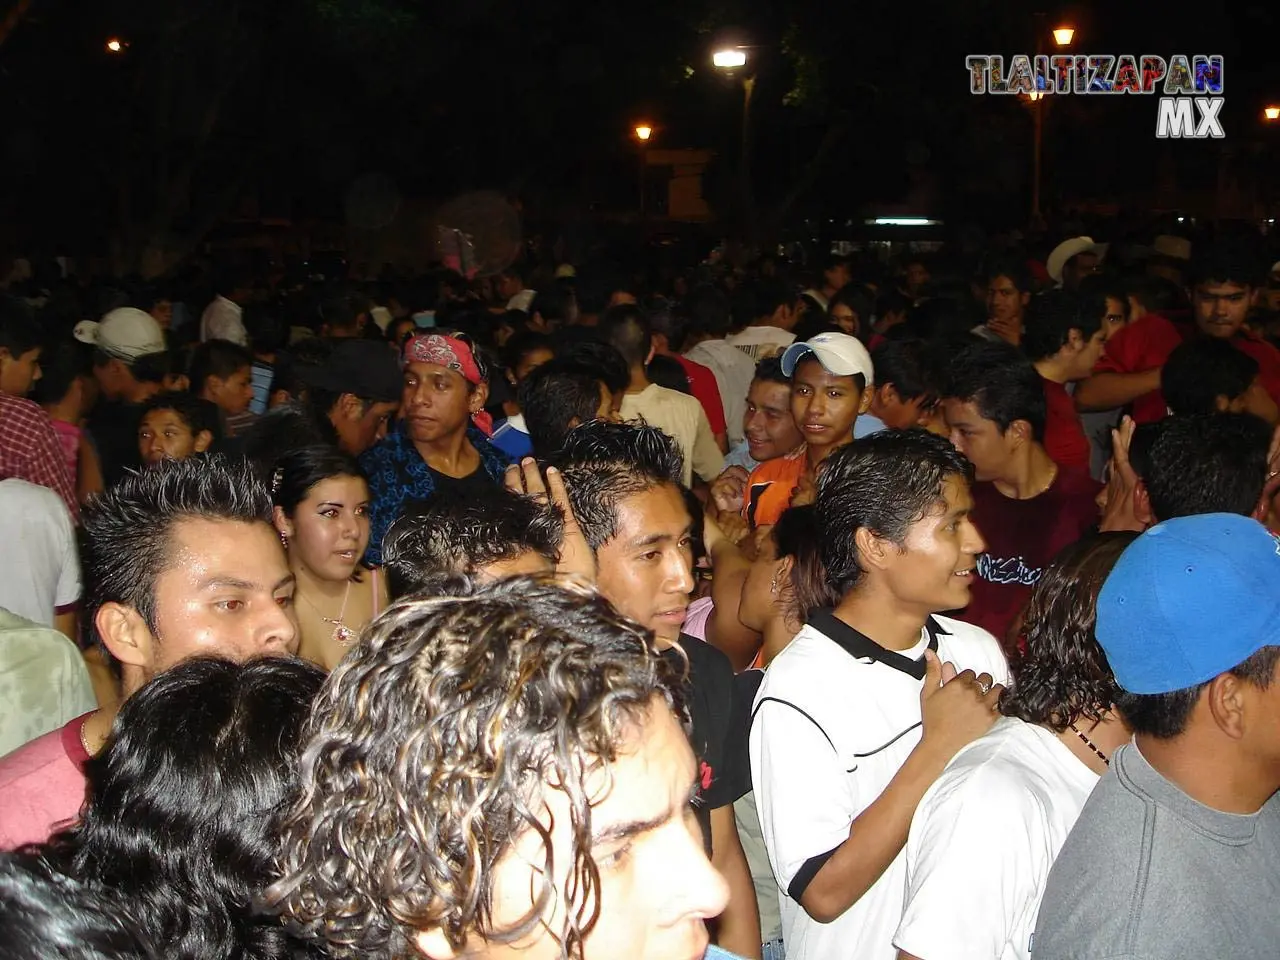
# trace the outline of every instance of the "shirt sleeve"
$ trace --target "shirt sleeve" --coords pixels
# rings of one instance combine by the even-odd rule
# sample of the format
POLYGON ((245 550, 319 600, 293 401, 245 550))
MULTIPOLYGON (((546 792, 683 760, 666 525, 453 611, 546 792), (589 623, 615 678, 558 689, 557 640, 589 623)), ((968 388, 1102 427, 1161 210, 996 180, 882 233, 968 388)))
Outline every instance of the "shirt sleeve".
POLYGON ((74 523, 78 523, 79 506, 61 446, 56 434, 47 419, 33 423, 32 447, 28 461, 28 479, 32 482, 50 488, 62 499, 74 523))
POLYGON ((55 607, 60 608, 68 607, 80 599, 82 590, 81 573, 74 531, 68 515, 60 510, 57 515, 58 535, 61 542, 62 558, 58 582, 55 592, 55 607))
POLYGON ((693 379, 693 388, 697 394, 707 416, 713 435, 726 433, 727 429, 723 403, 715 377, 708 372, 699 370, 693 379))
POLYGON ((693 472, 704 481, 710 483, 720 474, 724 464, 724 457, 716 443, 705 413, 699 403, 697 411, 698 419, 693 451, 693 472))
MULTIPOLYGON (((914 815, 906 848, 907 884, 903 915, 893 942, 894 947, 925 960, 968 960, 1001 957, 1031 899, 1040 893, 1032 850, 1043 830, 1034 822, 1033 801, 1025 786, 1000 775, 979 769, 958 784, 945 777, 930 790, 914 815)), ((1017 944, 1020 955, 1028 945, 1017 944)))
POLYGON ((809 882, 836 849, 847 839, 858 808, 854 787, 826 733, 807 714, 791 704, 767 699, 759 703, 750 731, 750 757, 752 781, 769 860, 779 887, 794 900, 799 900, 809 882))

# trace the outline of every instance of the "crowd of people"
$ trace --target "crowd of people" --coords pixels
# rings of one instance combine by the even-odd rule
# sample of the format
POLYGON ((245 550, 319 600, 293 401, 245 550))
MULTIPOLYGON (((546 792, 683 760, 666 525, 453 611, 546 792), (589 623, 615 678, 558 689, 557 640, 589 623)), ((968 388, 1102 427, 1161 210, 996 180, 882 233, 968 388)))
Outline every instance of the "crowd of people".
POLYGON ((289 283, 226 272, 208 303, 154 285, 34 277, 10 284, 0 309, 0 958, 411 958, 867 960, 1273 957, 1280 930, 1268 907, 1280 889, 1280 518, 1280 350, 1272 341, 1280 280, 1260 237, 1158 238, 1143 257, 1075 236, 1039 259, 1007 251, 963 272, 943 255, 882 261, 831 257, 810 271, 769 258, 738 268, 715 258, 685 272, 635 276, 587 265, 469 280, 444 271, 414 281, 289 283))

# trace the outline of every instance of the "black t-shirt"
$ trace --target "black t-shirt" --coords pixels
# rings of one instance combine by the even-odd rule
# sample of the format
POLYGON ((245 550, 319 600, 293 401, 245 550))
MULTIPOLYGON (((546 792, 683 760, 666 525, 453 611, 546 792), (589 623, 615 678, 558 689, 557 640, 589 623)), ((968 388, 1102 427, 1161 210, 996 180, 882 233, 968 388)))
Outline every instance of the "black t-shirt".
POLYGON ((126 469, 139 467, 141 461, 137 434, 143 405, 114 401, 103 401, 96 405, 88 421, 88 430, 95 444, 100 461, 105 487, 111 487, 122 479, 126 469))
POLYGON ((474 471, 465 477, 454 477, 440 472, 428 466, 428 470, 431 474, 435 490, 454 496, 464 498, 474 493, 479 486, 487 489, 481 493, 491 490, 494 482, 485 470, 483 463, 474 471))
MULTIPOLYGON (((749 708, 735 692, 734 676, 730 662, 722 652, 703 641, 682 633, 680 644, 688 658, 689 670, 685 691, 692 727, 692 745, 699 762, 699 784, 697 812, 710 853, 710 811, 733 803, 751 789, 750 774, 746 751, 749 708)), ((666 649, 661 654, 679 667, 681 657, 675 649, 666 649)))

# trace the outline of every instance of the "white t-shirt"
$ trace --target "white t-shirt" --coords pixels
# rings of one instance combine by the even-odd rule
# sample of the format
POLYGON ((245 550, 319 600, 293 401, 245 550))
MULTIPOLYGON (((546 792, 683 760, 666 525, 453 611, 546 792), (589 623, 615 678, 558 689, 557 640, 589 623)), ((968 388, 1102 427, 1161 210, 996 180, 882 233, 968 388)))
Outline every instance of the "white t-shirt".
POLYGON ((241 307, 229 299, 219 295, 208 305, 202 315, 200 323, 200 338, 202 342, 214 339, 228 340, 246 347, 248 340, 242 317, 243 312, 241 307))
POLYGON ((677 442, 684 458, 682 483, 687 487, 691 486, 694 473, 708 483, 715 479, 723 469, 724 457, 715 441, 707 416, 700 403, 692 396, 651 383, 640 393, 625 395, 620 409, 621 419, 629 421, 640 420, 661 430, 677 442))
POLYGON ((740 332, 726 337, 726 342, 745 353, 754 361, 778 354, 795 341, 795 334, 774 326, 748 326, 740 332))
POLYGON ((69 606, 80 599, 81 577, 74 529, 68 510, 56 493, 45 487, 12 478, 0 481, 0 607, 43 626, 53 626, 56 608, 69 606))
POLYGON ((744 438, 743 427, 747 398, 757 366, 745 352, 734 347, 723 340, 709 340, 698 344, 685 353, 686 358, 710 368, 716 379, 724 410, 727 428, 727 436, 730 444, 740 443, 744 438))
POLYGON ((922 799, 913 820, 906 849, 907 894, 905 907, 893 944, 921 960, 1029 960, 1030 944, 1049 871, 1091 791, 1100 779, 1047 729, 1012 718, 1002 718, 988 733, 958 753, 922 799))
POLYGON ((936 644, 937 656, 959 668, 989 673, 997 683, 1007 682, 1007 664, 997 640, 981 628, 940 616, 931 618, 913 650, 889 652, 825 612, 817 612, 786 649, 771 662, 755 701, 749 740, 751 772, 765 842, 778 887, 787 960, 894 960, 896 953, 892 940, 901 915, 905 888, 905 856, 901 851, 869 891, 836 920, 822 924, 809 916, 799 902, 804 887, 849 835, 852 822, 876 800, 919 742, 925 648, 936 644))

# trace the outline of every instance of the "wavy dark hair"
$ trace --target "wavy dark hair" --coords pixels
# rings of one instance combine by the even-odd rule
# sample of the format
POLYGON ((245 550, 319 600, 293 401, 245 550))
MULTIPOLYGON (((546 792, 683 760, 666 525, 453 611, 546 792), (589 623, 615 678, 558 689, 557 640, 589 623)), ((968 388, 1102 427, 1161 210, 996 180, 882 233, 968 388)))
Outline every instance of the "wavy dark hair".
POLYGON ((291 658, 266 658, 239 664, 212 658, 192 658, 158 675, 123 704, 105 749, 86 764, 87 798, 80 823, 53 837, 43 851, 51 865, 84 884, 110 892, 123 904, 132 924, 170 960, 271 960, 292 955, 291 939, 275 918, 258 913, 253 898, 272 880, 280 814, 294 798, 303 725, 325 674, 307 662, 291 658))
POLYGON ((419 931, 439 926, 456 950, 474 933, 492 942, 511 943, 538 927, 552 901, 565 902, 564 927, 555 932, 562 958, 581 958, 584 940, 599 915, 599 874, 590 852, 592 809, 585 786, 593 770, 613 759, 655 696, 669 705, 688 729, 677 672, 651 649, 651 633, 620 616, 591 590, 545 577, 518 577, 480 586, 459 577, 458 595, 399 601, 373 623, 360 644, 332 673, 312 712, 301 772, 302 797, 284 824, 282 878, 266 895, 291 930, 323 944, 332 958, 416 956, 413 940, 419 931), (492 867, 528 832, 540 837, 543 882, 525 915, 510 926, 494 927, 492 867), (540 819, 540 796, 549 789, 562 790, 570 804, 571 868, 563 889, 555 888, 550 828, 540 819))
POLYGON ((0 957, 9 960, 158 960, 162 953, 145 944, 145 939, 132 929, 128 906, 106 891, 97 890, 55 870, 41 857, 13 853, 0 855, 0 957))
POLYGON ((790 582, 792 607, 791 612, 799 623, 805 623, 813 610, 837 606, 841 598, 831 584, 822 561, 821 546, 821 526, 815 506, 790 507, 782 513, 770 532, 774 545, 776 558, 792 557, 792 564, 790 582))
POLYGON ((1136 532, 1104 532, 1077 542, 1063 549, 1044 572, 1033 590, 1024 613, 1019 647, 1024 651, 1010 663, 1011 683, 1001 696, 1001 713, 1060 732, 1081 720, 1100 722, 1121 694, 1104 652, 1094 636, 1098 593, 1124 549, 1137 538, 1136 532))

